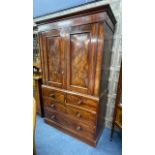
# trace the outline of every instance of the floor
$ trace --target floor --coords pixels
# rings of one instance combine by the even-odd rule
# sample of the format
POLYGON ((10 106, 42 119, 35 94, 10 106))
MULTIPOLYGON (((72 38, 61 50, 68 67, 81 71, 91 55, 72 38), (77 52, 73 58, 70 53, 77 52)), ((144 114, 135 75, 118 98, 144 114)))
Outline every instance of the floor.
POLYGON ((121 152, 122 144, 120 134, 116 132, 114 133, 112 143, 109 139, 110 129, 106 128, 107 129, 104 129, 103 133, 96 147, 97 148, 94 148, 76 139, 71 137, 52 127, 46 124, 40 116, 37 116, 36 126, 36 130, 35 139, 37 155, 119 155, 123 154, 121 152))

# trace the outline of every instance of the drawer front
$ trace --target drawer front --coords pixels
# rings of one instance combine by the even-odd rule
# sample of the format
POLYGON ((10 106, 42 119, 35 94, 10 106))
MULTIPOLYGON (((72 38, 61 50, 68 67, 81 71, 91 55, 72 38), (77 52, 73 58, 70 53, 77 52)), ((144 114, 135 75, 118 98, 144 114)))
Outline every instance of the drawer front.
POLYGON ((44 108, 45 107, 46 107, 57 111, 65 113, 66 111, 66 109, 63 103, 59 103, 52 100, 51 98, 47 97, 43 97, 44 108))
POLYGON ((66 102, 70 104, 77 105, 79 107, 89 110, 96 112, 97 110, 98 101, 97 101, 90 99, 80 96, 76 95, 67 94, 67 97, 66 102))
POLYGON ((70 106, 72 105, 67 104, 66 107, 66 112, 67 114, 73 116, 71 117, 75 117, 81 121, 82 121, 87 124, 90 125, 88 124, 96 125, 96 113, 92 113, 84 110, 79 109, 81 108, 70 106))
POLYGON ((33 87, 36 87, 37 85, 37 83, 34 79, 33 81, 33 87))
POLYGON ((85 137, 88 137, 92 139, 93 138, 94 140, 95 136, 95 131, 96 127, 94 126, 88 126, 82 123, 76 119, 72 118, 73 117, 68 117, 67 115, 60 113, 57 112, 47 108, 45 108, 45 117, 53 121, 62 125, 70 130, 72 130, 72 132, 76 132, 75 133, 85 137))
POLYGON ((120 124, 118 125, 122 126, 122 110, 119 108, 117 108, 116 115, 116 121, 120 124))
POLYGON ((42 87, 42 92, 44 97, 50 97, 53 101, 61 103, 64 103, 65 93, 52 89, 48 88, 42 87))

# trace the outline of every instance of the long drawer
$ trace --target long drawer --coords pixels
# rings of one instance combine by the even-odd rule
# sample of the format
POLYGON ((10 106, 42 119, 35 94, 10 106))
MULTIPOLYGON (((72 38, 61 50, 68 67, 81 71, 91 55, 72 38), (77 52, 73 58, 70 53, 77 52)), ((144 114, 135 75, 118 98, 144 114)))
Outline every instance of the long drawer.
POLYGON ((66 107, 66 113, 71 116, 74 117, 75 117, 81 121, 82 121, 87 124, 90 125, 88 124, 96 125, 96 113, 94 112, 90 112, 83 110, 82 110, 78 107, 77 107, 67 104, 66 107))
POLYGON ((92 139, 96 138, 95 137, 96 126, 93 126, 89 125, 89 126, 81 122, 77 119, 76 119, 73 117, 60 113, 57 112, 57 111, 50 109, 46 107, 45 110, 45 117, 51 120, 64 126, 70 130, 71 130, 77 134, 78 134, 85 137, 85 136, 90 138, 92 139))
POLYGON ((78 119, 84 123, 90 125, 88 124, 95 125, 96 125, 96 113, 94 112, 90 112, 83 110, 82 110, 79 108, 74 106, 74 107, 71 105, 62 103, 54 102, 51 98, 47 97, 43 97, 43 99, 44 107, 48 107, 49 109, 56 110, 58 112, 65 113, 70 116, 73 117, 77 118, 78 119))

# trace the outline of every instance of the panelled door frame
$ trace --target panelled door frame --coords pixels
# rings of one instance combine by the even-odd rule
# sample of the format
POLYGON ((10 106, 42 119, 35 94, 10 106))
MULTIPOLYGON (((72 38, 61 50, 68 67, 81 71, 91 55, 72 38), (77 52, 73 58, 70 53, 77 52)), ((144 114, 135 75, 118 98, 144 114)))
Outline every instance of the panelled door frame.
POLYGON ((97 52, 96 54, 97 49, 97 45, 98 39, 97 40, 98 34, 98 24, 96 23, 92 23, 94 24, 87 24, 83 25, 75 26, 68 28, 68 30, 66 34, 66 40, 67 48, 66 46, 67 62, 67 89, 69 90, 78 92, 88 94, 93 95, 94 91, 95 76, 96 58, 97 52), (87 88, 74 85, 71 84, 71 75, 72 77, 71 68, 71 52, 72 54, 71 47, 71 35, 78 34, 83 34, 85 33, 89 33, 90 37, 89 48, 87 52, 89 52, 88 55, 88 84, 87 88))
POLYGON ((55 87, 64 88, 65 78, 65 59, 65 51, 64 44, 65 46, 64 40, 65 42, 63 33, 60 32, 63 30, 59 29, 53 29, 43 32, 39 35, 41 44, 40 50, 41 48, 41 54, 43 58, 44 59, 41 59, 43 75, 43 80, 44 84, 55 87), (49 50, 50 40, 57 37, 58 37, 59 41, 58 47, 60 48, 60 51, 57 52, 60 52, 59 59, 61 59, 56 61, 59 61, 59 67, 57 66, 59 68, 58 71, 57 71, 50 73, 50 68, 49 61, 52 56, 49 55, 49 50), (55 74, 56 75, 60 78, 59 82, 54 80, 50 79, 51 74, 55 74))

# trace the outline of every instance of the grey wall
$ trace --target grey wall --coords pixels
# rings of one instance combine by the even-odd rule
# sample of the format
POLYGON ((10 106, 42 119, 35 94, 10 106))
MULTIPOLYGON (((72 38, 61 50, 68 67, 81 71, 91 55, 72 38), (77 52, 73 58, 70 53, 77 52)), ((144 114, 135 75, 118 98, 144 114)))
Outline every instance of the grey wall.
POLYGON ((106 115, 106 127, 111 127, 111 123, 113 118, 113 114, 115 102, 117 86, 119 74, 120 67, 122 55, 122 4, 121 0, 109 0, 110 5, 115 16, 117 21, 116 28, 114 36, 113 45, 112 54, 111 63, 111 67, 108 69, 110 70, 109 85, 108 89, 109 89, 108 99, 106 115))

